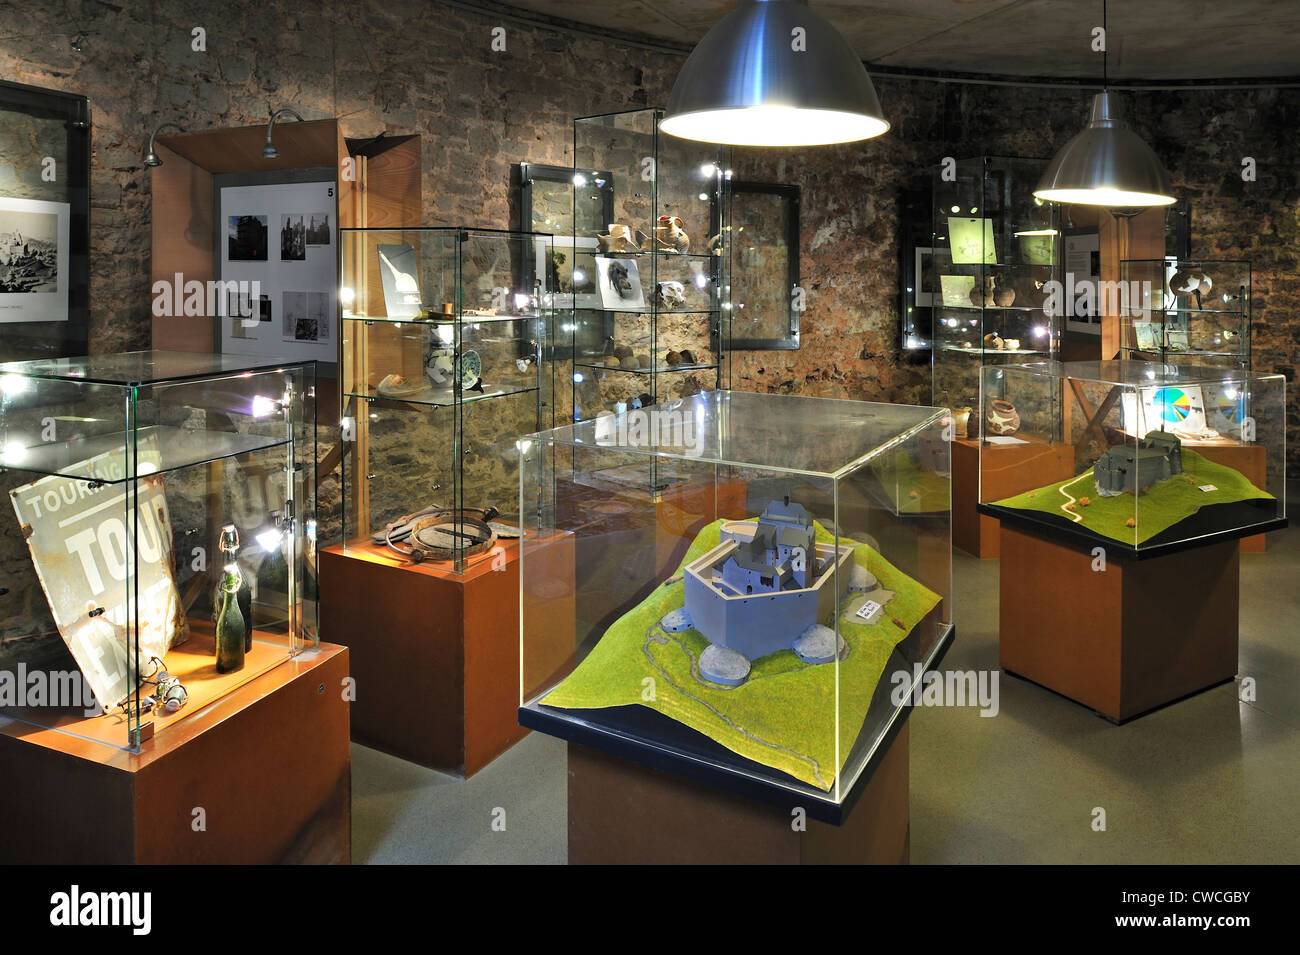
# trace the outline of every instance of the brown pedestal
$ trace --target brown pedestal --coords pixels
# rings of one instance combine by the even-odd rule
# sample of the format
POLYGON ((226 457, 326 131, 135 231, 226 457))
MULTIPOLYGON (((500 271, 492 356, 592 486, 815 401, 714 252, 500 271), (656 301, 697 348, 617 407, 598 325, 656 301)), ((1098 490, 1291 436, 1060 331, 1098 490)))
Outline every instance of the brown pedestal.
POLYGON ((1063 545, 1003 522, 1001 528, 1000 610, 1000 662, 1003 669, 1047 687, 1119 722, 1234 678, 1238 663, 1239 546, 1235 539, 1135 561, 1109 552, 1104 571, 1094 570, 1091 548, 1063 545))
POLYGON ((979 442, 974 439, 957 439, 952 442, 952 544, 975 558, 995 558, 999 556, 998 519, 977 512, 979 500, 996 501, 1073 476, 1073 446, 1034 442, 1012 445, 985 445, 982 461, 979 442))
MULTIPOLYGON (((409 564, 366 542, 322 550, 320 564, 322 626, 331 639, 349 646, 358 693, 352 709, 352 737, 355 741, 428 767, 471 777, 526 734, 517 721, 520 684, 520 589, 518 541, 502 541, 496 554, 485 554, 459 575, 438 563, 409 564)), ((556 560, 556 578, 572 582, 572 538, 559 538, 546 559, 556 560)), ((549 664, 539 658, 546 636, 537 636, 529 662, 541 671, 549 664)), ((572 650, 572 626, 557 645, 572 650)))
POLYGON ((568 746, 569 860, 570 864, 907 864, 909 856, 909 728, 904 724, 841 827, 807 818, 804 831, 795 831, 793 813, 572 743, 568 746))
POLYGON ((350 862, 350 753, 348 739, 349 704, 344 700, 344 681, 348 674, 348 650, 326 644, 281 663, 158 732, 135 753, 26 723, 9 722, 0 727, 0 759, 8 783, 0 789, 0 862, 7 864, 210 864, 345 863, 350 862))

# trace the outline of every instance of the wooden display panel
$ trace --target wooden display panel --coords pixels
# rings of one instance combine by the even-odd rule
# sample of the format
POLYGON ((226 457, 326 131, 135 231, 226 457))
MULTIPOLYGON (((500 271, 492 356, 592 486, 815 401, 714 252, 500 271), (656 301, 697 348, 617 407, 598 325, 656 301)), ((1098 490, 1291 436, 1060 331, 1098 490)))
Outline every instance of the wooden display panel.
MULTIPOLYGON (((438 561, 412 565, 367 542, 327 548, 321 554, 322 623, 332 639, 349 645, 358 694, 351 713, 353 740, 430 768, 469 777, 526 735, 517 720, 520 684, 520 603, 519 542, 511 540, 476 560, 460 575, 438 561)), ((548 664, 548 651, 538 649, 538 668, 555 667, 572 649, 572 589, 567 624, 553 597, 548 614, 530 629, 530 645, 553 648, 556 659, 548 664)), ((573 538, 557 538, 546 558, 560 580, 573 581, 573 538)))
POLYGON ((791 810, 768 805, 573 743, 568 744, 569 864, 714 865, 785 864, 906 864, 909 860, 909 726, 904 723, 841 827, 807 818, 805 831, 795 831, 791 810))
POLYGON ((1236 539, 1136 561, 1108 554, 1105 571, 1094 570, 1091 548, 1064 545, 1003 522, 1001 528, 999 657, 1003 669, 1047 687, 1119 722, 1234 678, 1238 663, 1239 547, 1236 539))
POLYGON ((1018 445, 985 445, 982 456, 979 442, 974 439, 957 439, 952 442, 952 537, 954 546, 975 557, 994 558, 999 556, 998 519, 977 512, 979 500, 995 501, 1068 478, 1073 474, 1074 447, 1033 441, 1018 445))
POLYGON ((0 753, 10 784, 0 789, 0 861, 9 864, 215 864, 348 863, 350 859, 350 753, 348 739, 349 705, 342 694, 348 671, 348 650, 326 644, 275 666, 204 707, 192 703, 135 753, 13 720, 0 725, 0 753), (195 810, 202 808, 205 828, 195 831, 195 810))

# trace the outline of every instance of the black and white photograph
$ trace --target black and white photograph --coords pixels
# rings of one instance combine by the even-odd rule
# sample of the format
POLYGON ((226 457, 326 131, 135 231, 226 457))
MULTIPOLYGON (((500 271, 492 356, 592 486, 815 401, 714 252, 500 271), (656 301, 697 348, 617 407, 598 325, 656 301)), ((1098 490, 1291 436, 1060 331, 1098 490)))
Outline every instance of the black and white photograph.
POLYGON ((306 257, 306 232, 304 224, 304 216, 300 214, 286 214, 281 216, 280 247, 280 260, 285 261, 304 261, 306 257))
MULTIPOLYGON (((69 241, 69 203, 0 196, 0 323, 66 321, 68 317, 69 241)), ((4 167, 0 163, 0 176, 4 167)))
POLYGON ((283 293, 282 336, 285 341, 302 342, 326 342, 330 340, 329 303, 329 293, 316 291, 290 291, 283 293))
POLYGON ((306 245, 311 246, 330 246, 330 238, 329 215, 325 213, 312 213, 306 215, 306 245))
POLYGON ((0 211, 0 293, 53 293, 57 290, 59 266, 57 239, 58 215, 40 212, 0 211))
POLYGON ((228 217, 227 231, 228 257, 231 261, 266 261, 268 257, 268 217, 264 215, 240 215, 228 217))

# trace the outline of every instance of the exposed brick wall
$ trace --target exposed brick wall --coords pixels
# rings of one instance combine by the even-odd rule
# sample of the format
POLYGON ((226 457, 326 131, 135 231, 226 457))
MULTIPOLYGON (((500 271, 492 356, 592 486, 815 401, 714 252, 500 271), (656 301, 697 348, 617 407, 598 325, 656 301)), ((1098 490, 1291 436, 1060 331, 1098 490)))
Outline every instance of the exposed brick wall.
MULTIPOLYGON (((83 93, 92 99, 93 151, 91 342, 101 352, 148 344, 148 178, 139 161, 150 129, 168 119, 191 128, 263 122, 272 106, 293 105, 308 118, 339 116, 349 134, 418 133, 423 139, 426 224, 511 225, 510 166, 523 159, 564 165, 572 160, 572 117, 665 102, 681 58, 580 35, 537 30, 428 0, 331 0, 311 9, 283 0, 241 5, 198 0, 110 5, 82 0, 73 19, 63 4, 0 7, 0 74, 15 81, 83 93), (491 28, 507 28, 507 51, 491 53, 491 28), (191 51, 191 29, 207 30, 207 53, 191 51), (87 37, 79 54, 69 43, 78 31, 87 37)), ((885 400, 928 401, 926 367, 899 363, 896 192, 905 185, 924 183, 942 155, 1049 155, 1082 125, 1088 105, 1086 92, 1036 87, 950 85, 887 77, 876 84, 894 129, 878 141, 788 154, 737 155, 746 176, 803 183, 803 277, 810 294, 801 351, 740 354, 733 377, 736 387, 885 400)), ((1292 374, 1300 357, 1297 275, 1300 270, 1300 166, 1283 142, 1300 124, 1300 94, 1292 89, 1124 93, 1130 119, 1157 149, 1180 192, 1192 198, 1194 255, 1249 258, 1254 263, 1256 368, 1292 374), (1243 154, 1259 162, 1259 181, 1243 184, 1239 172, 1243 154)), ((1291 445, 1300 447, 1300 395, 1291 394, 1291 445)))

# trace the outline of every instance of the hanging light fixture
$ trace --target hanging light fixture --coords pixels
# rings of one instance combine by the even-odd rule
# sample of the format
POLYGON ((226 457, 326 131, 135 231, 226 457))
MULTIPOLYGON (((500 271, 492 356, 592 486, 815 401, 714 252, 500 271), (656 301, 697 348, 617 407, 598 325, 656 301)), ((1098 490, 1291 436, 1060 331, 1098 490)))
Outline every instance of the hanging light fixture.
MULTIPOLYGON (((1108 51, 1103 46, 1103 91, 1094 95, 1087 127, 1073 138, 1056 154, 1043 175, 1034 194, 1038 198, 1060 203, 1072 203, 1130 209, 1171 204, 1175 201, 1167 174, 1151 147, 1122 122, 1118 102, 1108 90, 1108 51)), ((1108 41, 1106 30, 1106 4, 1103 0, 1103 36, 1108 41)))
POLYGON ((850 45, 830 23, 812 11, 805 0, 740 0, 738 7, 716 24, 696 46, 676 79, 660 129, 671 135, 704 142, 757 146, 808 146, 859 141, 880 135, 890 129, 864 64, 850 45))

